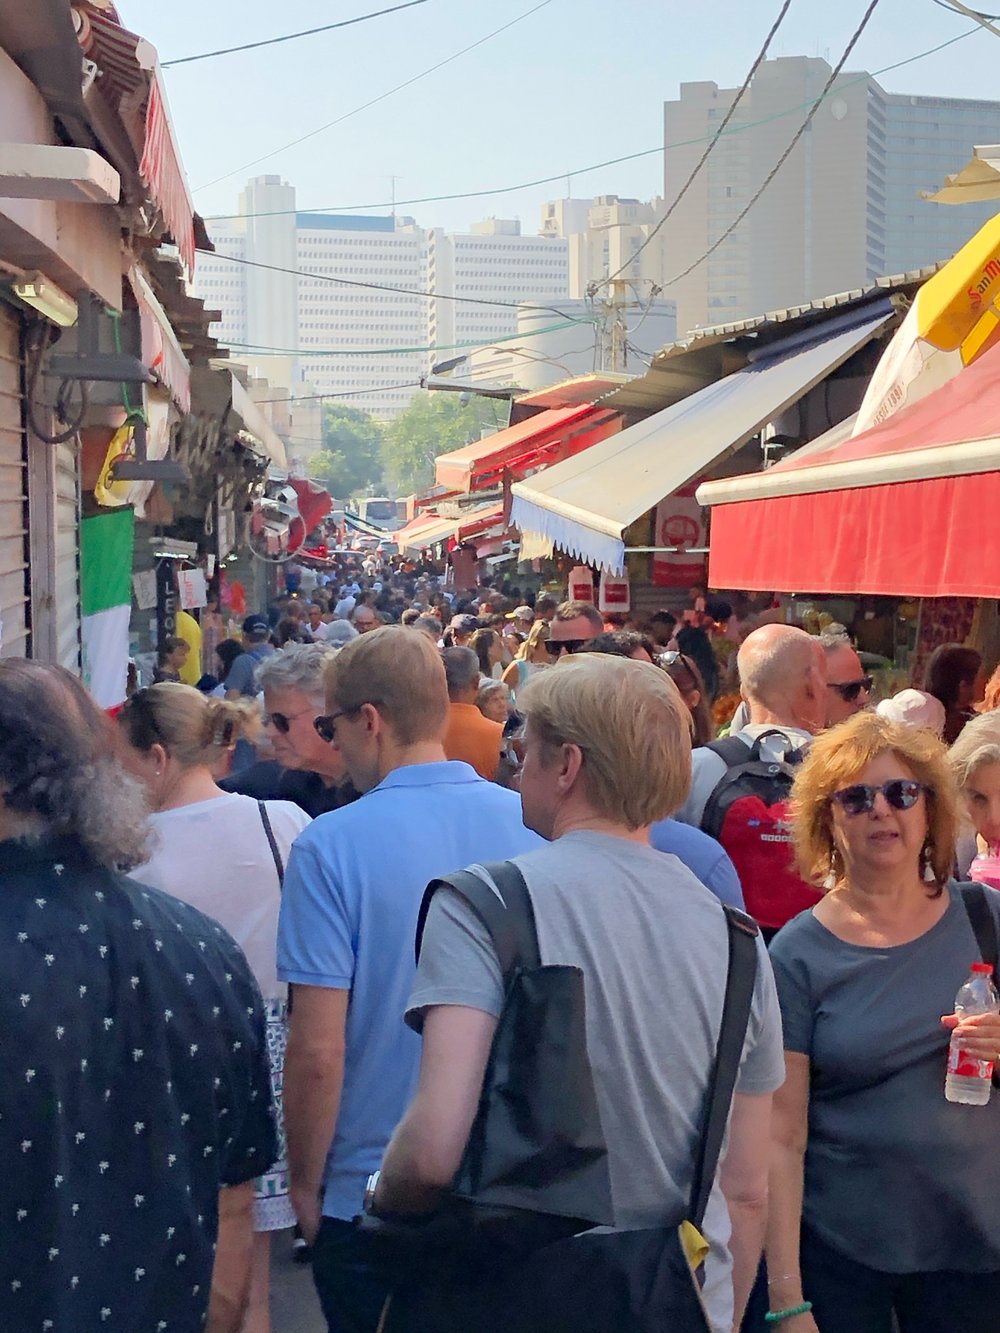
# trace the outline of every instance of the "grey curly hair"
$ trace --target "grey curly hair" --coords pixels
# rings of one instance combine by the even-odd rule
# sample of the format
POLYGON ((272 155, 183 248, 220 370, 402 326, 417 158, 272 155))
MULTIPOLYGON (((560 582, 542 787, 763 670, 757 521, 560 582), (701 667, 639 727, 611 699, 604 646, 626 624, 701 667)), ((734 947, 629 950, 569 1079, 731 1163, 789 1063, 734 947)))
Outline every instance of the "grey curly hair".
POLYGON ((293 688, 299 690, 320 702, 324 701, 326 672, 331 662, 336 658, 338 649, 323 643, 293 644, 262 660, 257 669, 256 680, 258 688, 263 690, 293 688))
POLYGON ((116 758, 113 727, 77 678, 63 668, 20 659, 6 659, 0 662, 0 799, 5 810, 29 834, 51 834, 69 837, 96 863, 112 869, 129 870, 147 859, 148 809, 141 786, 125 772, 116 758))

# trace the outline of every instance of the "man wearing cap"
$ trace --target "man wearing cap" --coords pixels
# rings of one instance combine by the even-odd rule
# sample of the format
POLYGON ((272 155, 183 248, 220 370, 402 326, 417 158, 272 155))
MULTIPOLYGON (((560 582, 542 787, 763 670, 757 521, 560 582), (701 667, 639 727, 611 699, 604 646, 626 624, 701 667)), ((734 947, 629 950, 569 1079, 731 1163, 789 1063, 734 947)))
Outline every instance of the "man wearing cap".
POLYGON ((523 638, 530 632, 535 618, 533 609, 525 604, 517 607, 511 612, 507 613, 506 619, 510 622, 510 628, 517 634, 523 638))
POLYGON ((254 698, 257 694, 256 673, 258 665, 276 651, 269 641, 271 631, 264 616, 254 614, 247 617, 243 623, 243 641, 245 651, 234 660, 226 679, 226 699, 254 698))
POLYGON ((471 614, 460 614, 452 619, 449 626, 452 647, 467 647, 472 636, 480 626, 478 617, 471 614))

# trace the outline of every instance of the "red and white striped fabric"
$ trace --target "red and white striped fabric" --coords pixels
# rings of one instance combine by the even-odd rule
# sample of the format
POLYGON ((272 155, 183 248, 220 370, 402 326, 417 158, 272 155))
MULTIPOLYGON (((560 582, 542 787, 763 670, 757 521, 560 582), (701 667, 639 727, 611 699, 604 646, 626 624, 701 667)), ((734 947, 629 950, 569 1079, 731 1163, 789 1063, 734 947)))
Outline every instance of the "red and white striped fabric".
POLYGON ((172 128, 155 47, 105 15, 89 9, 87 29, 79 33, 83 50, 100 68, 99 89, 125 125, 140 157, 139 173, 180 254, 189 277, 193 276, 195 261, 194 211, 172 128))

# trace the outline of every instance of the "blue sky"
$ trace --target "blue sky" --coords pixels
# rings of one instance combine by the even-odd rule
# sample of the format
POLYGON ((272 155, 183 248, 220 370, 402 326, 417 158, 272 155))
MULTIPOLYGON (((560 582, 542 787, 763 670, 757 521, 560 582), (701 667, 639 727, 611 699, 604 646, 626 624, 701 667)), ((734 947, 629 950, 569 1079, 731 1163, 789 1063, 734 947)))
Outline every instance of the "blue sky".
MULTIPOLYGON (((356 108, 534 7, 540 0, 430 0, 414 9, 335 32, 165 70, 165 81, 185 167, 200 213, 235 213, 238 192, 249 175, 277 173, 297 187, 299 206, 346 208, 389 200, 393 175, 399 200, 509 186, 649 149, 662 143, 662 102, 677 95, 680 82, 710 79, 729 87, 741 82, 780 5, 777 0, 552 0, 521 23, 405 90, 299 145, 248 168, 242 165, 356 108)), ((168 0, 115 0, 124 23, 155 44, 163 61, 329 23, 389 6, 391 0, 168 0)), ((976 25, 928 0, 883 0, 847 67, 873 71, 917 54, 976 25)), ((954 97, 1000 98, 997 75, 1000 39, 980 30, 947 50, 880 77, 887 91, 954 97)), ((865 7, 864 1, 795 0, 770 53, 823 55, 835 64, 865 7)), ((526 231, 536 231, 542 202, 568 193, 564 181, 486 198, 408 206, 420 224, 460 230, 483 216, 519 217, 526 231)), ((578 198, 607 192, 649 198, 662 190, 662 156, 655 155, 574 177, 570 192, 578 198)))

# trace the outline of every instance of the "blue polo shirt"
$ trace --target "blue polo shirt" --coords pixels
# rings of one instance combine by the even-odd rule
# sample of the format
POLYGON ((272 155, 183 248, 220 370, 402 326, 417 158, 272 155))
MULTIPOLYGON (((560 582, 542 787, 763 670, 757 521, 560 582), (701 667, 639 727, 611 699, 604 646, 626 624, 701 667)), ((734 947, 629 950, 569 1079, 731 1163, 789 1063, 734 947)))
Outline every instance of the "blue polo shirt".
POLYGON ((673 818, 669 818, 653 824, 650 833, 650 843, 657 850, 675 855, 723 903, 745 911, 744 897, 736 868, 720 843, 699 829, 673 818))
POLYGON ((511 858, 542 845, 542 840, 523 826, 519 796, 479 777, 467 763, 451 761, 398 768, 356 803, 319 817, 299 836, 289 856, 278 933, 278 971, 280 979, 299 984, 350 990, 343 1089, 335 1131, 324 1174, 324 1215, 348 1220, 361 1210, 366 1179, 380 1164, 390 1137, 416 1090, 421 1040, 404 1025, 403 1017, 415 977, 414 941, 419 908, 428 881, 471 864, 511 858))

